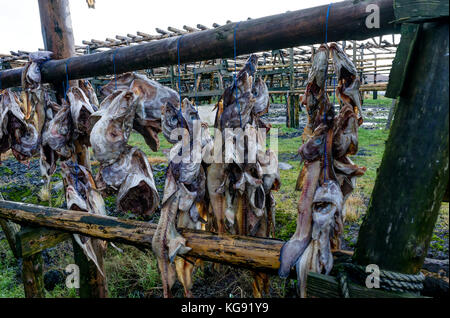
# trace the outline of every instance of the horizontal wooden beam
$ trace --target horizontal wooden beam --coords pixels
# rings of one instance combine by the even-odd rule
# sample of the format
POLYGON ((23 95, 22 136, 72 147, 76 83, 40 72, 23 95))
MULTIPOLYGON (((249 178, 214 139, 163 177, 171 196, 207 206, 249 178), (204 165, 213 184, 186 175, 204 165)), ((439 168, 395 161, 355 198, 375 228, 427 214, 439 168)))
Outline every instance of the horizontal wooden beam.
MULTIPOLYGON (((289 47, 322 43, 325 38, 325 24, 328 5, 325 5, 251 20, 227 24, 217 28, 186 34, 181 37, 172 37, 148 43, 67 59, 49 61, 42 66, 41 72, 43 81, 52 83, 65 81, 66 77, 66 63, 68 71, 68 77, 72 80, 110 74, 114 73, 113 59, 115 56, 115 68, 117 73, 153 68, 177 64, 177 44, 180 39, 180 57, 181 63, 185 63, 231 57, 234 55, 234 32, 236 28, 236 51, 238 55, 289 47)), ((373 0, 371 1, 346 1, 335 3, 331 6, 328 24, 328 41, 338 41, 347 39, 358 40, 366 39, 375 36, 397 33, 396 25, 390 22, 394 20, 393 5, 393 0, 373 0), (380 28, 366 28, 366 19, 369 14, 366 9, 369 4, 376 4, 380 9, 380 28)), ((3 88, 19 86, 21 81, 22 68, 0 72, 0 79, 3 88)))
MULTIPOLYGON (((123 220, 116 218, 89 214, 85 212, 73 211, 14 202, 0 200, 0 217, 21 224, 45 227, 54 230, 80 234, 109 241, 123 243, 150 250, 153 236, 156 230, 156 225, 144 222, 129 220, 123 220)), ((279 260, 280 250, 284 241, 274 239, 221 235, 205 232, 179 229, 181 233, 187 240, 187 245, 193 249, 188 255, 209 261, 275 274, 279 267, 279 260)))

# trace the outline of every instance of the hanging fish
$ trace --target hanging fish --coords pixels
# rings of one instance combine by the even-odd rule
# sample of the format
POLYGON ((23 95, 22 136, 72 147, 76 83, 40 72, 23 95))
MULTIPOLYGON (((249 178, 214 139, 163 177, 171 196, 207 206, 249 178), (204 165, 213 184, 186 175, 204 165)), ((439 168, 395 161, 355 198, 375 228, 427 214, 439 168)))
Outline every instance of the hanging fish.
POLYGON ((359 125, 363 124, 362 107, 362 103, 363 101, 362 96, 359 90, 361 84, 358 76, 356 67, 340 46, 335 43, 331 43, 330 48, 332 55, 334 67, 338 81, 338 86, 336 89, 336 93, 341 105, 350 104, 354 109, 354 111, 357 116, 359 125))
POLYGON ((99 118, 93 127, 90 133, 90 143, 92 146, 94 157, 103 165, 111 164, 118 160, 119 156, 125 151, 128 140, 131 133, 138 100, 137 96, 132 91, 121 91, 114 94, 112 99, 105 99, 100 106, 100 110, 91 116, 95 118, 99 118))
MULTIPOLYGON (((86 168, 71 161, 61 162, 61 168, 64 179, 66 183, 66 195, 67 207, 69 210, 82 211, 92 214, 101 215, 105 216, 106 214, 104 207, 103 199, 97 190, 91 174, 86 168)), ((97 253, 102 254, 106 248, 106 242, 102 241, 100 252, 95 250, 92 244, 92 239, 74 233, 74 239, 80 246, 87 257, 94 262, 101 274, 105 276, 99 264, 99 258, 103 257, 97 253)))
MULTIPOLYGON (((274 233, 275 219, 274 212, 275 202, 272 192, 278 190, 280 183, 278 161, 274 153, 265 149, 267 143, 260 132, 260 128, 267 132, 272 127, 264 123, 260 117, 268 111, 269 103, 269 96, 267 86, 261 78, 256 79, 257 61, 257 55, 251 55, 244 66, 236 76, 236 80, 230 87, 226 88, 223 95, 216 106, 217 111, 216 115, 215 126, 222 134, 223 163, 212 163, 207 170, 207 186, 214 217, 214 226, 219 233, 227 232, 233 234, 267 237, 274 233), (226 130, 228 127, 235 130, 226 130)), ((263 293, 268 293, 268 276, 262 273, 255 273, 252 286, 254 297, 262 297, 263 293)))
POLYGON ((10 90, 6 90, 2 95, 3 131, 2 151, 7 151, 6 147, 10 148, 13 154, 18 161, 23 162, 28 160, 36 154, 39 150, 39 137, 36 129, 32 124, 25 122, 25 117, 19 105, 20 101, 16 94, 10 90))
POLYGON ((69 105, 64 101, 63 101, 61 106, 57 112, 48 124, 48 128, 43 131, 42 138, 42 146, 48 146, 54 151, 63 159, 67 159, 71 158, 74 151, 72 141, 73 123, 71 115, 71 110, 69 105))
POLYGON ((137 107, 135 120, 132 127, 143 136, 147 144, 153 151, 158 151, 160 142, 158 136, 161 131, 161 112, 164 107, 169 104, 175 105, 179 104, 179 96, 175 91, 141 75, 133 73, 126 73, 112 80, 100 89, 103 95, 110 95, 116 90, 131 90, 140 98, 141 102, 137 107))
POLYGON ((78 142, 83 145, 90 146, 89 138, 90 122, 90 117, 95 111, 91 104, 91 103, 81 88, 75 86, 70 88, 67 92, 67 99, 70 106, 71 116, 73 123, 73 129, 74 127, 72 138, 78 142))
POLYGON ((200 131, 200 140, 194 140, 195 122, 200 123, 198 112, 188 100, 184 98, 181 109, 177 109, 169 103, 164 110, 164 118, 162 124, 163 132, 168 141, 175 144, 171 152, 178 155, 185 149, 189 149, 188 157, 176 161, 169 157, 169 164, 166 176, 166 180, 160 218, 156 232, 153 238, 152 245, 153 250, 157 256, 158 263, 162 278, 165 297, 169 297, 171 288, 177 275, 184 287, 186 297, 191 297, 192 277, 195 259, 189 258, 183 259, 175 256, 188 253, 191 249, 186 246, 186 239, 178 233, 177 228, 184 228, 202 230, 202 224, 206 222, 207 205, 205 201, 205 193, 206 175, 201 161, 194 160, 195 155, 191 148, 191 141, 193 147, 196 142, 199 148, 197 153, 202 153, 205 146, 211 142, 207 125, 203 124, 199 127, 200 131), (185 138, 179 141, 172 136, 171 132, 178 128, 184 128, 185 138))

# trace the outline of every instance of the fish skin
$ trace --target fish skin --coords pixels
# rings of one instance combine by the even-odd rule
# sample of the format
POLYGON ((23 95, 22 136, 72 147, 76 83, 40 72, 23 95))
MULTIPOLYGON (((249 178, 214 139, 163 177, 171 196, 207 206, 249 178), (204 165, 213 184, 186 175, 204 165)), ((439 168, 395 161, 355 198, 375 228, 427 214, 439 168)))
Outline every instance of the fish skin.
POLYGON ((73 139, 76 140, 82 144, 90 147, 89 139, 90 121, 90 117, 95 111, 91 104, 91 103, 81 88, 75 86, 70 88, 67 92, 67 98, 69 102, 74 129, 73 139))
POLYGON ((146 155, 136 147, 130 149, 127 155, 127 175, 120 187, 117 197, 117 206, 123 211, 131 211, 136 214, 151 216, 158 206, 159 201, 159 197, 154 180, 152 171, 146 155))
POLYGON ((2 93, 1 104, 2 130, 1 137, 1 151, 5 152, 10 149, 17 160, 22 162, 29 159, 39 152, 39 136, 37 130, 32 124, 25 121, 25 116, 19 105, 20 101, 15 93, 8 89, 2 93))
MULTIPOLYGON (((90 136, 90 141, 94 156, 101 164, 113 164, 125 150, 133 127, 133 122, 138 102, 137 96, 132 91, 121 91, 111 102, 107 108, 100 108, 101 118, 95 124, 92 129, 90 136)), ((95 112, 92 116, 99 116, 95 112)))
POLYGON ((344 104, 349 103, 354 109, 354 111, 357 116, 359 125, 363 124, 362 107, 362 103, 363 101, 362 96, 359 90, 361 84, 358 76, 356 67, 340 46, 335 43, 331 43, 330 46, 334 68, 336 70, 338 82, 338 86, 336 89, 336 94, 342 106, 344 104))
MULTIPOLYGON (((182 259, 176 256, 187 254, 191 249, 186 244, 186 239, 177 232, 177 227, 199 230, 203 228, 205 207, 205 194, 206 176, 202 163, 193 160, 194 153, 190 150, 188 160, 174 161, 169 156, 169 164, 166 176, 166 180, 160 218, 156 232, 152 242, 152 247, 157 257, 163 283, 164 297, 170 297, 170 290, 173 284, 173 262, 174 262, 176 275, 184 287, 186 297, 192 296, 191 290, 193 281, 192 276, 194 268, 193 264, 195 260, 191 258, 182 259)), ((171 152, 177 154, 186 147, 191 147, 190 141, 194 134, 194 121, 200 121, 198 112, 188 99, 184 99, 180 108, 175 107, 172 103, 168 103, 163 109, 162 130, 165 137, 173 146, 171 152), (178 128, 184 128, 183 133, 186 138, 179 141, 170 133, 178 128)), ((200 140, 194 140, 192 146, 197 143, 201 154, 205 154, 204 148, 208 147, 212 142, 207 124, 201 124, 200 140)))
POLYGON ((301 103, 306 107, 307 117, 308 121, 302 137, 304 142, 308 140, 320 123, 321 115, 320 113, 321 107, 328 98, 326 94, 325 94, 326 78, 328 70, 328 65, 329 49, 326 44, 322 44, 315 55, 310 72, 309 70, 307 85, 305 93, 301 98, 301 103))
MULTIPOLYGON (((96 191, 96 187, 91 174, 84 166, 76 164, 70 160, 61 162, 61 169, 63 177, 67 185, 66 190, 67 209, 71 210, 84 211, 91 214, 102 215, 106 215, 106 211, 104 207, 103 199, 100 194, 96 191)), ((74 239, 80 246, 87 257, 94 262, 101 275, 105 276, 99 264, 98 258, 92 243, 92 239, 74 233, 74 239)), ((106 243, 104 242, 104 246, 106 249, 106 243)))
MULTIPOLYGON (((162 111, 169 103, 177 107, 179 103, 179 96, 177 92, 169 88, 164 86, 157 82, 149 79, 145 76, 133 73, 126 73, 117 78, 117 89, 122 90, 131 90, 139 97, 141 102, 137 106, 135 119, 133 123, 133 128, 143 136, 148 146, 154 151, 158 151, 160 143, 158 136, 161 130, 162 111)), ((110 95, 115 91, 116 83, 115 79, 101 88, 101 93, 105 95, 110 95)))
POLYGON ((298 206, 298 214, 296 231, 289 241, 284 244, 280 252, 280 261, 279 276, 283 278, 288 277, 291 269, 301 256, 311 240, 312 222, 312 204, 319 181, 321 170, 321 165, 319 160, 305 163, 306 169, 305 181, 298 206))

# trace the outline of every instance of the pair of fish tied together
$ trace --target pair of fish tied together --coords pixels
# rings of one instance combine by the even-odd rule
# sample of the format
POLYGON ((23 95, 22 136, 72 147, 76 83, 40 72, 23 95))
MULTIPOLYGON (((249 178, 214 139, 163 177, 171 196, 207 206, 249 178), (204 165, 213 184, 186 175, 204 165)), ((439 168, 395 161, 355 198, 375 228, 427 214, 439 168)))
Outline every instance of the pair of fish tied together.
POLYGON ((309 271, 328 275, 333 267, 332 249, 340 249, 340 237, 343 232, 345 217, 345 202, 356 186, 356 178, 363 175, 367 169, 353 163, 348 156, 357 154, 358 148, 358 128, 363 123, 362 110, 362 97, 359 90, 360 84, 356 68, 344 51, 335 42, 329 45, 323 43, 315 55, 309 75, 306 91, 300 102, 306 107, 308 120, 302 137, 303 144, 298 151, 304 163, 297 182, 301 193, 298 209, 297 227, 294 234, 281 250, 279 275, 287 278, 292 267, 296 267, 300 293, 300 297, 306 297, 306 281, 309 271), (340 105, 339 112, 336 117, 334 106, 329 100, 327 92, 328 64, 330 53, 332 58, 334 71, 337 77, 338 85, 335 92, 340 105))
MULTIPOLYGON (((269 109, 269 95, 267 86, 261 78, 256 76, 258 61, 257 55, 250 55, 243 68, 239 71, 233 84, 226 88, 216 107, 217 109, 215 124, 216 132, 220 132, 222 138, 215 140, 215 147, 223 150, 220 163, 214 163, 209 166, 207 172, 207 187, 212 210, 212 227, 215 232, 250 236, 267 237, 274 236, 275 224, 275 200, 272 192, 280 188, 281 182, 279 173, 277 153, 270 149, 266 149, 266 135, 271 129, 271 125, 264 122, 261 118, 269 109), (234 145, 233 151, 228 151, 230 145, 234 145)), ((269 292, 269 277, 262 273, 254 273, 253 288, 254 297, 261 297, 269 292)))

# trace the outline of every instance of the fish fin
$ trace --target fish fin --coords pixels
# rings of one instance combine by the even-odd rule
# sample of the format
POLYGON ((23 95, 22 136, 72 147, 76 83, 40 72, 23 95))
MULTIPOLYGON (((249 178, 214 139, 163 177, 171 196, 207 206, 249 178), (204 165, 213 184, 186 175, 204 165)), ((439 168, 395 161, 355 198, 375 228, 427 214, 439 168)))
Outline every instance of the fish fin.
POLYGON ((278 273, 281 278, 286 278, 289 276, 291 269, 297 262, 303 253, 306 247, 306 245, 303 241, 296 239, 287 242, 283 245, 280 251, 280 267, 278 273))
POLYGON ((74 234, 73 236, 75 240, 79 245, 82 249, 84 253, 89 259, 93 261, 99 271, 103 277, 106 277, 102 270, 101 269, 98 263, 97 257, 95 253, 93 248, 91 239, 87 239, 89 240, 84 243, 82 242, 80 237, 78 234, 74 234))

